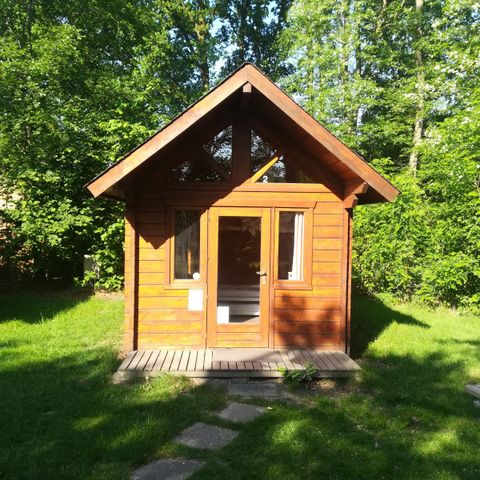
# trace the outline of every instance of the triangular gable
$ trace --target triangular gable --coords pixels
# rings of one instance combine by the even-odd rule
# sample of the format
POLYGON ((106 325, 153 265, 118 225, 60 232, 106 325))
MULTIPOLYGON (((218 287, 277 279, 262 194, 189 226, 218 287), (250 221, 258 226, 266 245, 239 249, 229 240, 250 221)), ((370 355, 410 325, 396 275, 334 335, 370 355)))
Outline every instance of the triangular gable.
POLYGON ((347 184, 356 186, 360 180, 365 183, 371 193, 373 201, 391 201, 398 195, 399 191, 359 156, 312 117, 252 64, 246 63, 168 124, 138 147, 125 156, 118 162, 107 169, 89 183, 86 188, 96 197, 103 195, 115 197, 115 187, 130 174, 153 156, 169 145, 179 136, 183 134, 199 121, 220 105, 241 88, 249 84, 267 100, 273 104, 287 118, 319 144, 321 148, 338 161, 349 174, 347 184))

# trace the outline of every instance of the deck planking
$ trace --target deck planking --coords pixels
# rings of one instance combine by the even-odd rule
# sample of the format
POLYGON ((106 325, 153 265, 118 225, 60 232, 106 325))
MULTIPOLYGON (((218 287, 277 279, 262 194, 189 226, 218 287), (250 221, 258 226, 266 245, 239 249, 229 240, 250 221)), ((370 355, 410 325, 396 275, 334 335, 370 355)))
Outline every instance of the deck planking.
POLYGON ((310 349, 282 350, 256 349, 223 349, 183 350, 138 350, 129 352, 118 368, 118 372, 131 373, 142 376, 155 376, 164 373, 180 374, 193 377, 281 377, 280 370, 302 370, 309 364, 313 364, 319 377, 348 376, 360 370, 360 366, 345 353, 340 351, 322 351, 310 349))

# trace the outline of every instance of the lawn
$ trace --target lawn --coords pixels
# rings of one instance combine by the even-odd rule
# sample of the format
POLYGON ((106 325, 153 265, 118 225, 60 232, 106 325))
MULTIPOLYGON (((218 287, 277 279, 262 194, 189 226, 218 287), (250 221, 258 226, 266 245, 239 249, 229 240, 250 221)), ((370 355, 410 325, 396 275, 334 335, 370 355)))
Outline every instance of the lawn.
POLYGON ((186 379, 169 377, 127 385, 112 385, 111 376, 119 362, 117 358, 121 335, 122 300, 59 293, 55 295, 26 293, 0 296, 0 479, 127 479, 135 467, 162 456, 186 455, 207 460, 207 466, 192 478, 197 479, 416 479, 480 479, 480 411, 463 391, 464 383, 480 380, 480 318, 439 309, 434 311, 410 304, 399 305, 358 296, 354 300, 353 355, 361 360, 363 371, 359 379, 341 387, 338 395, 308 395, 301 405, 269 402, 271 410, 251 424, 237 428, 242 432, 234 442, 216 454, 179 448, 170 440, 185 427, 199 421, 227 425, 210 415, 225 405, 227 398, 223 389, 208 386, 192 387, 186 379))

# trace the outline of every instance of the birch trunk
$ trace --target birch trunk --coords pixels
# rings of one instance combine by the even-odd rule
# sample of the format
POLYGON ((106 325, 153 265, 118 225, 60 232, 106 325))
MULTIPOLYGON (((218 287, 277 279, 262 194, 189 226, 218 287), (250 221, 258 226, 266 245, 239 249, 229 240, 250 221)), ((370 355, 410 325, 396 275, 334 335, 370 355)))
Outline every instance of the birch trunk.
POLYGON ((409 167, 411 172, 415 175, 418 168, 418 147, 422 140, 424 127, 425 87, 425 80, 424 65, 421 44, 423 35, 422 24, 422 20, 424 0, 416 0, 416 39, 415 52, 416 74, 416 85, 417 101, 414 128, 412 149, 409 160, 409 167))

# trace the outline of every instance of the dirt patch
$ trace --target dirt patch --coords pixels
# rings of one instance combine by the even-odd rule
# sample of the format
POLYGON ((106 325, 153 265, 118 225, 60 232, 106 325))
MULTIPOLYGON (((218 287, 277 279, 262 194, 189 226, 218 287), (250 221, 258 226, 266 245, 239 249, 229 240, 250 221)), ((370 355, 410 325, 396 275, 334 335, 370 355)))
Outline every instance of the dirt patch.
POLYGON ((331 398, 341 398, 352 394, 357 392, 358 388, 357 383, 350 379, 320 379, 313 382, 309 385, 308 390, 311 394, 319 395, 331 398))
POLYGON ((96 292, 95 293, 95 297, 96 297, 109 300, 121 300, 125 297, 123 291, 112 292, 104 291, 98 291, 96 292))

